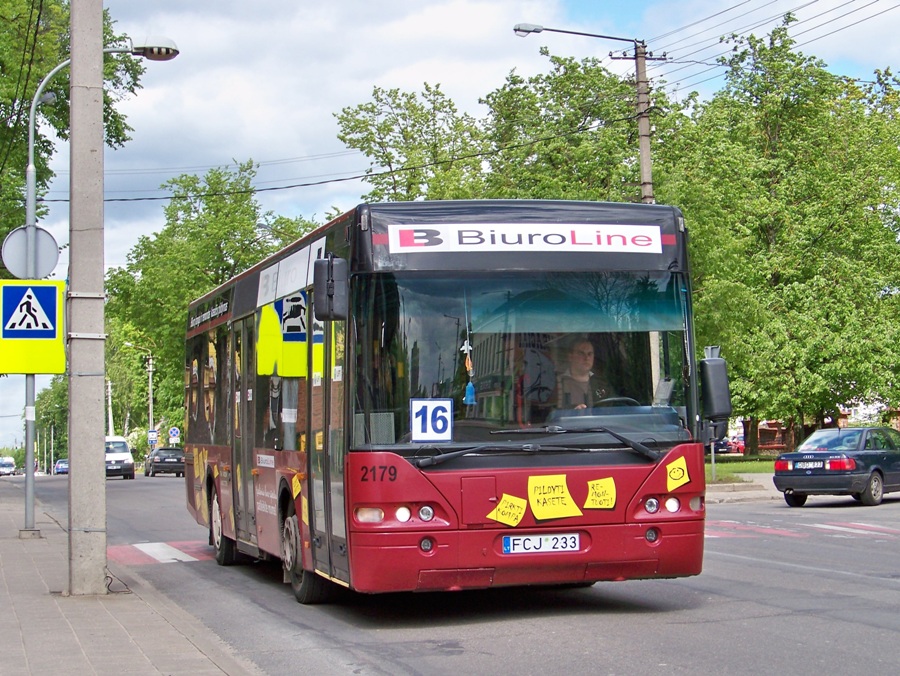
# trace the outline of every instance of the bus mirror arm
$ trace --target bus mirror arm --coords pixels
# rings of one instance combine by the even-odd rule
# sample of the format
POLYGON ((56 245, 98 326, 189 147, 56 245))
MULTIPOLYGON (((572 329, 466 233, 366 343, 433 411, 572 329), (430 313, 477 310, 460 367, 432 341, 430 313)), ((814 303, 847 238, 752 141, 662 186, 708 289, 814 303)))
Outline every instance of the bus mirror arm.
POLYGON ((347 320, 349 307, 348 296, 348 265, 345 259, 335 257, 329 252, 325 257, 314 262, 313 288, 314 300, 314 314, 316 319, 322 321, 347 320))

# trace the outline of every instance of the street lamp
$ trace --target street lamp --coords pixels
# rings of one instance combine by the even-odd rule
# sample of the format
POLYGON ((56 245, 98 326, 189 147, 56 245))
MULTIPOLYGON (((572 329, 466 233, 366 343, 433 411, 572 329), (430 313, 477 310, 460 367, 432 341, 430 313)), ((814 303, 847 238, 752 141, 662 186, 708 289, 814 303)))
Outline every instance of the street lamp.
MULTIPOLYGON (((52 77, 72 63, 71 57, 60 63, 47 74, 39 84, 31 103, 28 121, 28 163, 26 169, 26 221, 25 225, 26 241, 26 279, 36 278, 37 260, 36 192, 36 170, 34 160, 35 130, 36 109, 41 102, 41 95, 52 77)), ((35 530, 34 502, 35 374, 26 374, 26 402, 25 407, 26 429, 26 499, 24 531, 20 535, 29 532, 39 536, 39 532, 35 530)), ((129 47, 115 47, 103 49, 103 53, 126 53, 156 61, 163 61, 175 58, 179 52, 174 42, 167 38, 154 37, 147 39, 143 45, 136 45, 129 39, 129 47)))
POLYGON ((636 71, 637 103, 636 107, 637 111, 641 197, 643 203, 651 204, 655 202, 653 191, 652 172, 652 164, 650 146, 649 99, 649 90, 646 72, 646 61, 647 57, 646 44, 641 40, 575 31, 549 28, 540 25, 525 23, 519 23, 514 26, 514 33, 520 37, 526 37, 532 33, 551 32, 633 43, 635 52, 634 56, 636 71))
POLYGON ((154 371, 153 364, 153 356, 152 351, 148 348, 137 345, 131 342, 124 342, 125 346, 146 352, 148 356, 147 370, 148 376, 148 409, 149 425, 148 430, 155 429, 154 425, 153 402, 153 375, 154 371))

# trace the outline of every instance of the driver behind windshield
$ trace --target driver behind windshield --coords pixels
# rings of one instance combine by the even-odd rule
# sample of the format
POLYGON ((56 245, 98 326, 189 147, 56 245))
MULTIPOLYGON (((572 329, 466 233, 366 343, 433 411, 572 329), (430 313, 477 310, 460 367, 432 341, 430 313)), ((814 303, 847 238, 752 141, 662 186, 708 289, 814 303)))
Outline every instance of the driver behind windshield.
POLYGON ((595 353, 593 344, 586 338, 581 338, 572 343, 567 353, 568 369, 559 377, 558 384, 559 404, 560 408, 577 410, 591 408, 604 399, 617 396, 609 384, 593 372, 595 353))

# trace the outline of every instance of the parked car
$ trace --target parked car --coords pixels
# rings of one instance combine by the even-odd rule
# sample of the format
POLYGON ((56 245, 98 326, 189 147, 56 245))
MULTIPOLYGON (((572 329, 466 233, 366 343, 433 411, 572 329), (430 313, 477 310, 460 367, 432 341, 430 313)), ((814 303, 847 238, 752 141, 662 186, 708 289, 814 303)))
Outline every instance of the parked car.
POLYGON ((805 504, 809 495, 848 495, 865 505, 873 506, 880 504, 885 493, 900 490, 900 432, 890 428, 879 427, 822 429, 815 431, 793 452, 779 455, 774 464, 774 482, 777 489, 783 493, 788 506, 799 507, 805 504))
POLYGON ((179 477, 184 476, 185 464, 185 458, 183 449, 179 447, 160 447, 149 453, 144 462, 144 472, 146 476, 154 477, 158 474, 165 473, 172 473, 179 477))
POLYGON ((56 461, 54 468, 53 473, 58 475, 61 474, 69 474, 69 466, 67 458, 61 458, 56 461))
POLYGON ((730 452, 737 453, 744 453, 745 449, 745 443, 743 435, 734 435, 728 443, 730 452))
MULTIPOLYGON (((720 440, 713 441, 713 452, 716 454, 728 453, 730 451, 728 441, 724 439, 720 440)), ((709 454, 709 447, 707 444, 705 447, 705 452, 709 454)))
POLYGON ((124 437, 111 436, 107 436, 105 442, 106 477, 120 476, 124 479, 135 479, 135 471, 133 455, 127 441, 124 437))

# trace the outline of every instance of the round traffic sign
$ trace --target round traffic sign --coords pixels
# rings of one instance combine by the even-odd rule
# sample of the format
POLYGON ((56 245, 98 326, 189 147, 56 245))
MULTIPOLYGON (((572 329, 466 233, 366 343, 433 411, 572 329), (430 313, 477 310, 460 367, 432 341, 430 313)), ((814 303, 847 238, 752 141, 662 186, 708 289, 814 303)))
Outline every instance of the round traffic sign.
MULTIPOLYGON (((16 277, 20 279, 28 278, 27 226, 21 226, 9 232, 2 245, 2 259, 8 270, 16 277)), ((34 226, 35 232, 35 243, 33 257, 35 265, 33 279, 42 279, 51 274, 57 265, 59 258, 59 247, 53 235, 48 231, 38 226, 34 226)))
POLYGON ((175 427, 173 427, 169 429, 169 437, 172 438, 177 438, 180 436, 180 432, 179 428, 175 427))

